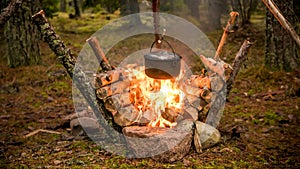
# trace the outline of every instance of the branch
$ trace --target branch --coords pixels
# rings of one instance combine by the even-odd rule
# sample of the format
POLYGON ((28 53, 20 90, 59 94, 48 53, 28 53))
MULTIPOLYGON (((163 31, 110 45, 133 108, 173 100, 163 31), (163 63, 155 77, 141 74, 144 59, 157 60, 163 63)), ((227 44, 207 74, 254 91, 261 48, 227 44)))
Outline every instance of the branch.
POLYGON ((17 9, 22 5, 22 1, 20 0, 14 0, 10 2, 8 6, 1 11, 0 18, 0 26, 2 27, 10 18, 17 9))
POLYGON ((107 122, 118 131, 122 129, 114 123, 112 115, 106 110, 101 99, 100 98, 99 107, 97 105, 97 100, 94 98, 95 92, 91 85, 89 80, 79 66, 75 67, 76 58, 69 48, 68 49, 60 38, 56 33, 53 28, 50 24, 45 16, 45 13, 42 9, 41 11, 32 16, 34 23, 40 28, 45 40, 49 45, 49 46, 56 55, 60 61, 66 69, 68 73, 73 79, 73 81, 80 91, 92 109, 99 122, 102 127, 104 127, 107 132, 107 134, 112 135, 113 131, 110 127, 105 125, 107 122), (107 121, 102 118, 104 117, 107 121), (102 113, 103 117, 100 115, 102 113), (100 114, 99 112, 100 109, 100 114))
POLYGON ((248 41, 249 40, 245 40, 241 47, 239 51, 236 55, 234 62, 232 66, 233 69, 229 77, 229 78, 226 83, 227 83, 227 94, 229 94, 229 93, 232 88, 232 86, 237 75, 242 65, 245 61, 247 57, 247 53, 249 49, 252 45, 253 44, 248 41))
POLYGON ((300 38, 297 34, 293 27, 284 17, 281 13, 279 9, 276 6, 271 0, 262 0, 263 2, 270 11, 282 26, 289 34, 294 40, 297 44, 300 49, 300 38))
POLYGON ((215 61, 219 60, 219 57, 223 47, 226 41, 227 37, 230 32, 230 30, 233 26, 235 20, 238 15, 239 15, 238 12, 234 12, 234 11, 230 13, 231 18, 228 21, 225 29, 224 30, 223 34, 218 47, 215 55, 214 60, 217 60, 215 61))

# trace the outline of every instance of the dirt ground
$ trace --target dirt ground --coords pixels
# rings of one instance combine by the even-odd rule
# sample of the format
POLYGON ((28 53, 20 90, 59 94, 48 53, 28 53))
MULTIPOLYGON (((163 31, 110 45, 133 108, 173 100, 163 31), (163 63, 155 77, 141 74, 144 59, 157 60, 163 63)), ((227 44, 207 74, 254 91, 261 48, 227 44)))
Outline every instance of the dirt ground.
MULTIPOLYGON (((61 124, 64 117, 74 112, 72 100, 72 81, 49 48, 46 43, 41 43, 43 65, 17 68, 8 68, 4 57, 1 58, 0 67, 0 103, 1 107, 0 116, 0 168, 256 168, 300 168, 300 125, 300 70, 292 72, 271 72, 263 68, 264 46, 264 29, 260 20, 247 27, 231 34, 222 56, 230 63, 245 38, 249 37, 254 43, 249 53, 248 58, 236 81, 227 103, 218 129, 221 131, 222 138, 219 144, 211 148, 204 150, 201 155, 193 151, 183 159, 174 163, 161 163, 148 159, 128 159, 108 153, 87 138, 73 137, 70 132, 69 126, 61 124), (56 134, 42 132, 27 138, 23 136, 38 129, 60 132, 56 134)), ((86 39, 90 36, 93 30, 85 31, 83 23, 77 23, 77 30, 84 30, 80 32, 71 32, 66 20, 60 19, 51 20, 64 41, 75 53, 79 52, 86 39)), ((217 31, 208 35, 212 41, 216 45, 223 31, 217 31)), ((1 30, 1 56, 6 47, 3 33, 1 30)), ((72 24, 76 24, 75 20, 72 24)))

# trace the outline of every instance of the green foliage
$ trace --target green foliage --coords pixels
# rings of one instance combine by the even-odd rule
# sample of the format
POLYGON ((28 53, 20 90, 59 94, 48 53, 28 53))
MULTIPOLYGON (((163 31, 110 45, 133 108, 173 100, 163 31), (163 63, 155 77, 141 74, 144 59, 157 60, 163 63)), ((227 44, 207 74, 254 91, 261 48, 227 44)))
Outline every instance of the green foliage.
POLYGON ((59 6, 59 0, 43 0, 42 3, 43 10, 45 11, 47 16, 49 17, 53 17, 53 15, 54 13, 59 11, 58 4, 59 6))
POLYGON ((83 10, 87 9, 88 8, 92 8, 96 7, 93 11, 93 12, 97 12, 103 8, 104 8, 108 11, 106 12, 112 13, 117 10, 120 6, 119 1, 117 0, 85 0, 82 5, 83 10))

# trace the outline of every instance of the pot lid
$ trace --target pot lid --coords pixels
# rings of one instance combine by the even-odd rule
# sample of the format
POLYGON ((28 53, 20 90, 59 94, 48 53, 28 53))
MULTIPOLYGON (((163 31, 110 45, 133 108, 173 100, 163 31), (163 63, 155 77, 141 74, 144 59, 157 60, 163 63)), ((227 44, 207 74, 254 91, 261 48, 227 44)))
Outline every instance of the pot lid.
POLYGON ((181 57, 179 56, 175 53, 170 52, 163 50, 159 50, 161 51, 157 51, 149 53, 144 56, 146 58, 144 59, 155 60, 180 60, 181 57))

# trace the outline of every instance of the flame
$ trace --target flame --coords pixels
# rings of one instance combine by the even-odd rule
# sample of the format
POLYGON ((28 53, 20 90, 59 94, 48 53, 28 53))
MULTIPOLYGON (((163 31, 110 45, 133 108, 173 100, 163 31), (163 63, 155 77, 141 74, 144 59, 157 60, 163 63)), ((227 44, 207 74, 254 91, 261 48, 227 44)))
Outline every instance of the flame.
POLYGON ((170 108, 176 111, 176 112, 180 112, 182 108, 185 95, 179 88, 178 83, 177 83, 181 76, 180 76, 175 79, 170 79, 164 80, 154 79, 147 76, 144 71, 146 67, 142 66, 137 67, 133 65, 128 65, 127 68, 128 68, 127 72, 129 77, 131 81, 130 88, 131 101, 134 105, 139 111, 139 118, 141 117, 143 112, 149 109, 155 114, 155 118, 147 126, 156 127, 172 127, 176 126, 177 122, 171 122, 167 120, 162 117, 162 113, 166 111, 166 108, 170 108))

